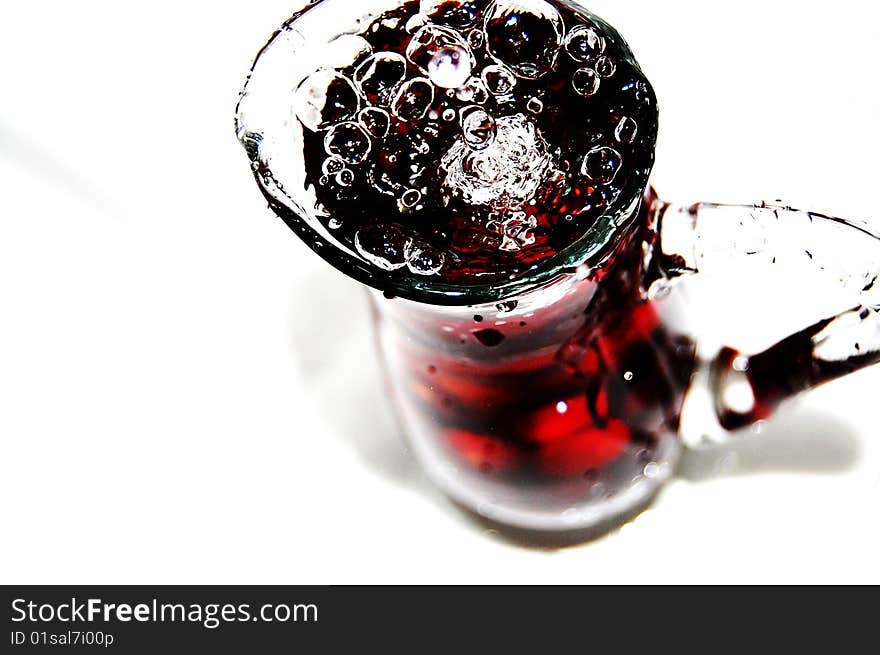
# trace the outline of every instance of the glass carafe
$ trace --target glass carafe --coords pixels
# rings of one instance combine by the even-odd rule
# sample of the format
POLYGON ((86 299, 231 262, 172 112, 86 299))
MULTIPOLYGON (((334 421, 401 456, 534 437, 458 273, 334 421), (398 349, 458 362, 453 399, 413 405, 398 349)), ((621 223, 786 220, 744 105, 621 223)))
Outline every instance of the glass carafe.
MULTIPOLYGON (((489 520, 528 530, 566 531, 592 528, 638 511, 671 476, 683 445, 725 438, 727 433, 767 419, 785 399, 880 360, 880 238, 856 223, 784 207, 665 203, 648 185, 656 133, 656 102, 625 42, 613 28, 572 2, 536 0, 367 1, 319 0, 296 13, 261 50, 238 106, 236 128, 259 186, 271 207, 319 256, 370 288, 379 341, 392 399, 414 453, 432 480, 457 502, 489 520), (513 11, 522 5, 535 26, 556 30, 553 57, 563 46, 579 68, 571 80, 578 103, 618 79, 622 97, 636 98, 644 110, 638 117, 614 115, 613 148, 593 147, 578 173, 596 180, 599 215, 580 236, 554 256, 505 276, 463 286, 436 275, 439 259, 409 245, 386 252, 406 262, 376 256, 334 234, 341 224, 321 200, 368 203, 351 190, 356 168, 372 157, 395 155, 387 141, 389 110, 443 127, 444 111, 413 110, 425 92, 460 104, 462 128, 474 146, 496 126, 471 108, 481 80, 449 82, 459 71, 454 57, 490 45, 479 16, 513 11), (412 40, 434 21, 444 24, 431 32, 449 41, 424 64, 427 77, 397 80, 388 111, 370 105, 385 76, 421 65, 419 48, 377 59, 362 37, 368 30, 412 40), (750 339, 711 330, 707 324, 745 318, 750 339), (302 162, 309 149, 331 155, 316 178, 302 162), (623 151, 625 160, 640 162, 613 193, 609 192, 623 151), (784 317, 765 310, 773 282, 784 317), (731 295, 745 290, 737 309, 731 295)), ((515 70, 519 86, 534 89, 547 61, 531 40, 491 54, 495 59, 532 57, 515 70)), ((498 183, 470 189, 475 203, 496 192, 515 195, 527 187, 530 164, 498 183)), ((503 249, 515 251, 533 244, 523 210, 499 231, 503 249)), ((506 115, 510 131, 546 109, 534 96, 506 115)), ((402 213, 417 207, 424 194, 403 187, 398 201, 402 213)), ((549 134, 564 114, 541 124, 549 134)), ((423 127, 414 122, 399 128, 415 134, 423 127)), ((553 155, 543 151, 537 165, 543 166, 553 155)), ((506 165, 512 159, 501 149, 496 155, 506 165)), ((519 29, 513 20, 497 29, 519 29)))
POLYGON ((393 400, 412 448, 427 473, 452 499, 494 522, 534 530, 578 530, 612 522, 644 506, 673 472, 683 445, 722 440, 731 432, 769 418, 783 400, 880 360, 880 290, 880 239, 859 225, 811 213, 771 206, 668 205, 649 191, 628 236, 603 260, 562 270, 548 283, 498 302, 462 307, 424 304, 371 292, 379 338, 393 400), (810 285, 822 289, 822 300, 801 306, 803 326, 781 339, 779 323, 757 312, 749 342, 770 344, 756 352, 723 346, 701 336, 695 313, 723 318, 736 310, 721 290, 726 285, 752 285, 779 270, 786 283, 805 285, 790 291, 811 297, 810 285), (696 308, 688 287, 699 277, 720 290, 696 308), (691 414, 687 434, 682 434, 682 410, 691 414))

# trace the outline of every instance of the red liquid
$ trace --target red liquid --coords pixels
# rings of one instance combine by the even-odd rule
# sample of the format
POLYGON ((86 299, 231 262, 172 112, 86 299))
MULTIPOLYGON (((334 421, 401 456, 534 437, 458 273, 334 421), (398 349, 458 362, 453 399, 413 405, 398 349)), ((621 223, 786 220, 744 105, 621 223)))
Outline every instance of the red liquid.
MULTIPOLYGON (((562 36, 575 25, 591 25, 603 38, 604 54, 615 70, 598 84, 598 91, 586 97, 576 91, 573 80, 579 70, 597 68, 597 57, 578 62, 561 46, 543 51, 538 41, 552 39, 552 23, 522 14, 512 28, 505 20, 485 21, 488 1, 456 2, 441 5, 435 19, 465 39, 485 25, 488 38, 470 48, 474 56, 473 77, 480 80, 482 71, 497 64, 488 49, 508 60, 521 58, 547 66, 555 55, 555 64, 535 80, 516 75, 513 91, 502 95, 481 91, 485 98, 461 99, 456 90, 433 88, 433 101, 422 116, 402 121, 390 107, 394 93, 383 86, 400 88, 393 65, 369 85, 361 105, 386 110, 390 117, 387 135, 370 138, 370 152, 364 161, 349 166, 341 184, 327 169, 326 131, 304 130, 304 152, 307 186, 313 186, 333 236, 353 250, 365 245, 370 252, 381 253, 394 274, 456 285, 483 284, 525 273, 583 237, 603 214, 639 195, 652 165, 657 126, 657 110, 653 90, 620 41, 605 32, 587 16, 563 2, 553 2, 564 24, 562 36), (519 194, 516 176, 527 177, 536 164, 524 164, 522 170, 502 153, 500 165, 513 169, 508 183, 475 199, 447 180, 452 163, 444 159, 462 137, 462 118, 475 108, 483 109, 497 124, 498 139, 510 138, 520 120, 529 123, 538 136, 536 149, 546 157, 546 167, 520 197, 504 198, 505 193, 519 194), (405 266, 407 239, 416 242, 424 256, 416 267, 430 272, 417 275, 405 266), (590 157, 591 178, 583 173, 587 152, 608 147, 590 157)), ((419 2, 409 2, 375 19, 362 33, 375 52, 405 56, 413 35, 405 30, 406 22, 419 11, 419 2)), ((426 73, 407 60, 405 81, 426 77, 426 73)), ((353 81, 364 59, 336 72, 353 81)), ((339 109, 329 101, 327 118, 339 109)), ((516 142, 503 150, 516 150, 516 142)), ((345 133, 338 142, 345 146, 345 133)))
POLYGON ((573 284, 564 297, 531 314, 522 302, 509 311, 473 316, 450 310, 441 318, 433 309, 413 303, 382 300, 379 329, 398 406, 407 424, 407 431, 439 445, 458 465, 516 484, 559 482, 567 479, 602 480, 608 489, 619 487, 632 479, 633 459, 639 459, 641 467, 655 460, 660 439, 676 432, 682 400, 693 366, 694 344, 670 332, 663 324, 654 304, 643 300, 639 290, 641 260, 633 242, 641 236, 635 233, 621 248, 608 268, 573 284))

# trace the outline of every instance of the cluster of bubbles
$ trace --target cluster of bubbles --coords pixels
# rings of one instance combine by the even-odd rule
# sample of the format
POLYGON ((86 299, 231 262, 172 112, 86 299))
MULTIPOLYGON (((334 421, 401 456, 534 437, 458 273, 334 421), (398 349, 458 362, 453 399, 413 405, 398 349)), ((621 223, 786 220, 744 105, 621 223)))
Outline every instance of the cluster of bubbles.
POLYGON ((441 166, 447 172, 444 187, 457 191, 469 204, 489 206, 499 211, 520 207, 534 197, 554 163, 546 143, 534 122, 521 113, 494 119, 482 109, 475 109, 466 116, 464 123, 465 132, 442 157, 441 166))
POLYGON ((358 230, 355 237, 355 245, 359 253, 368 261, 383 270, 392 271, 406 267, 412 274, 429 276, 439 273, 445 262, 447 256, 424 241, 411 237, 395 226, 373 225, 358 230))
MULTIPOLYGON (((293 112, 306 129, 324 134, 325 159, 320 184, 351 187, 361 167, 378 153, 396 156, 384 142, 396 121, 421 125, 409 134, 428 129, 429 122, 458 123, 459 135, 439 160, 443 178, 441 196, 446 205, 452 195, 472 205, 487 207, 485 229, 500 236, 500 250, 517 251, 534 243, 535 219, 522 210, 547 180, 562 173, 533 117, 545 111, 540 97, 529 97, 521 110, 505 113, 505 107, 512 106, 519 81, 537 81, 555 68, 559 57, 570 57, 579 66, 570 79, 571 88, 583 97, 593 96, 616 71, 615 61, 606 54, 606 39, 593 25, 577 24, 566 31, 560 12, 546 0, 496 0, 487 6, 488 0, 421 0, 419 12, 410 17, 404 28, 410 37, 403 53, 388 51, 374 52, 365 39, 358 49, 359 62, 348 76, 333 68, 318 69, 294 90, 293 112), (456 99, 462 107, 435 110, 436 99, 456 99), (478 70, 477 50, 485 64, 478 70), (485 107, 491 98, 493 111, 485 107)), ((383 270, 409 269, 414 275, 437 275, 447 258, 443 253, 393 226, 363 227, 356 235, 355 246, 363 257, 383 270)), ((622 154, 609 143, 586 151, 577 171, 596 186, 612 183, 622 166, 622 154)), ((418 210, 428 190, 391 182, 378 190, 394 194, 402 214, 418 210)), ((621 117, 613 136, 621 144, 633 143, 638 127, 632 118, 621 117)), ((429 142, 412 137, 421 155, 429 152, 429 142)))

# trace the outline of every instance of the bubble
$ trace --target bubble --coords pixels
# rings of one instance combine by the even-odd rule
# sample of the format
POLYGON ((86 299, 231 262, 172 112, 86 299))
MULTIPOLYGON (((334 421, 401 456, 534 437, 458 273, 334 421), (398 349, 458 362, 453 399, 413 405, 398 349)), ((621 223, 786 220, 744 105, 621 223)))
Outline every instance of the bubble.
POLYGON ((416 133, 411 135, 411 139, 414 146, 415 152, 422 155, 427 155, 430 151, 430 145, 428 141, 424 139, 422 135, 416 133))
POLYGON ((576 71, 572 78, 572 85, 576 92, 583 96, 589 97, 595 94, 598 90, 600 86, 600 77, 596 72, 588 68, 581 68, 576 71))
POLYGON ((644 466, 643 470, 643 474, 645 478, 652 479, 657 478, 661 476, 665 471, 663 466, 655 462, 649 462, 644 466))
POLYGON ((518 304, 518 300, 511 300, 509 301, 502 302, 496 305, 496 308, 499 313, 511 313, 517 308, 518 304))
POLYGON ((354 183, 355 177, 353 172, 349 169, 344 169, 337 173, 335 177, 336 182, 341 186, 345 187, 349 187, 354 183))
POLYGON ((610 58, 603 55, 598 58, 595 63, 595 69, 601 78, 608 78, 614 75, 616 71, 616 63, 610 58))
POLYGON ((346 164, 342 159, 336 156, 332 156, 325 160, 322 166, 322 171, 326 176, 334 175, 346 168, 346 164))
POLYGON ((360 106, 360 101, 355 87, 348 78, 332 70, 322 69, 308 76, 297 88, 294 94, 293 105, 295 114, 305 127, 313 131, 319 131, 334 123, 352 118, 357 112, 360 106))
POLYGON ((581 171, 584 176, 600 184, 607 184, 611 182, 617 174, 621 167, 622 163, 622 155, 612 148, 603 146, 598 146, 589 151, 584 159, 581 171))
POLYGON ((575 60, 581 62, 591 61, 604 53, 605 47, 605 40, 598 32, 591 27, 586 25, 578 25, 573 28, 565 38, 565 48, 569 55, 575 60))
POLYGON ((517 211, 504 218, 495 218, 488 223, 488 227, 502 236, 502 240, 499 249, 509 252, 517 252, 530 245, 535 244, 535 237, 532 231, 537 225, 537 219, 533 216, 528 216, 525 212, 517 211))
POLYGON ((407 268, 413 273, 417 275, 428 276, 434 275, 439 273, 445 263, 445 257, 442 252, 428 245, 419 243, 410 242, 406 249, 405 255, 407 268))
POLYGON ((400 229, 390 226, 372 225, 359 230, 355 236, 355 246, 358 252, 368 261, 383 270, 390 271, 400 269, 406 265, 406 251, 411 241, 400 229))
POLYGON ((484 32, 480 29, 472 29, 467 35, 467 39, 468 43, 473 50, 478 50, 482 48, 484 44, 484 32))
POLYGON ((323 66, 327 68, 342 69, 352 65, 373 53, 373 46, 363 37, 352 34, 340 34, 329 42, 326 49, 322 53, 321 61, 323 66))
POLYGON ((420 0, 420 12, 436 23, 441 23, 461 27, 465 27, 476 21, 482 11, 488 4, 490 0, 420 0))
POLYGON ((446 108, 442 114, 442 119, 447 122, 450 122, 454 120, 456 116, 456 111, 452 108, 446 108))
POLYGON ((405 59, 402 55, 391 52, 379 52, 366 59, 356 70, 354 74, 355 83, 363 95, 371 104, 388 106, 393 91, 406 76, 407 64, 405 59))
POLYGON ((406 121, 416 121, 424 117, 434 100, 434 87, 428 79, 422 78, 414 78, 404 83, 397 92, 392 103, 392 112, 400 119, 406 121))
POLYGON ((456 94, 456 98, 463 102, 479 104, 483 104, 489 99, 489 93, 482 79, 475 77, 471 77, 464 85, 457 89, 456 94))
POLYGON ((638 126, 635 120, 629 117, 622 116, 615 129, 615 137, 618 142, 626 144, 631 144, 635 139, 638 130, 638 126))
POLYGON ((428 75, 432 82, 442 88, 457 88, 468 80, 476 63, 468 45, 458 33, 451 29, 445 27, 429 24, 422 28, 413 36, 406 49, 406 58, 428 75))
POLYGON ((422 198, 422 193, 416 189, 410 189, 405 191, 401 198, 402 205, 407 208, 414 208, 418 205, 422 198))
POLYGON ((429 21, 428 17, 422 13, 418 13, 411 16, 405 25, 405 29, 408 34, 413 34, 426 25, 429 21))
POLYGON ((489 53, 496 59, 508 65, 517 75, 529 79, 537 79, 553 68, 562 43, 563 22, 559 13, 550 3, 543 0, 496 0, 486 14, 484 25, 486 46, 489 53))
POLYGON ((496 135, 496 124, 494 118, 480 107, 470 107, 462 110, 462 132, 465 143, 473 150, 481 150, 489 147, 494 140, 496 135))
POLYGON ((472 69, 471 63, 468 56, 468 52, 457 47, 447 47, 439 49, 428 65, 428 75, 432 82, 439 87, 443 88, 454 89, 459 87, 469 79, 472 69))
POLYGON ((368 107, 361 110, 359 117, 359 122, 367 131, 372 136, 379 139, 384 138, 388 134, 390 127, 390 118, 387 112, 381 108, 373 107, 368 107))
POLYGON ((328 222, 328 228, 332 230, 337 230, 341 228, 343 224, 338 220, 334 218, 330 218, 328 222))
POLYGON ((484 68, 482 72, 481 77, 486 87, 493 95, 502 96, 509 95, 513 90, 516 84, 516 78, 514 73, 507 67, 503 65, 489 65, 484 68))
POLYGON ((412 133, 416 131, 411 129, 410 134, 403 134, 393 131, 384 139, 381 147, 376 148, 376 164, 368 173, 368 179, 375 189, 383 194, 398 198, 407 188, 419 188, 425 185, 423 178, 426 168, 426 162, 418 153, 420 135, 412 133))
POLYGON ((531 97, 528 101, 526 107, 528 111, 534 114, 539 114, 543 111, 544 107, 543 102, 539 99, 535 97, 531 97))
POLYGON ((324 143, 326 152, 330 155, 337 156, 345 162, 351 164, 359 164, 366 159, 371 149, 371 143, 369 135, 359 124, 352 122, 344 122, 332 127, 325 137, 324 143))
POLYGON ((552 164, 552 157, 548 151, 548 146, 533 122, 521 114, 496 118, 496 137, 488 147, 480 151, 473 151, 462 137, 456 140, 441 160, 441 168, 446 171, 443 190, 462 196, 466 202, 478 205, 487 205, 501 208, 524 203, 531 199, 547 178, 552 164))

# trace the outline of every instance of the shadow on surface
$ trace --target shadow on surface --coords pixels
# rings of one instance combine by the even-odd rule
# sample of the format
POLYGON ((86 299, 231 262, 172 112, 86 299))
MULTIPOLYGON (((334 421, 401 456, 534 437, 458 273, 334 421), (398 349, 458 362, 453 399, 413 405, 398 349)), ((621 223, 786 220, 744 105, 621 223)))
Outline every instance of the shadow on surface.
POLYGON ((487 535, 514 546, 529 549, 550 551, 579 546, 598 540, 618 530, 651 507, 663 489, 661 489, 651 497, 626 512, 611 519, 600 522, 590 527, 576 530, 544 531, 537 531, 519 528, 496 522, 481 516, 468 508, 454 502, 451 503, 476 526, 484 531, 487 535))
POLYGON ((764 473, 804 473, 815 474, 840 473, 852 469, 858 460, 861 445, 851 426, 836 418, 800 406, 789 408, 764 425, 760 434, 745 432, 733 436, 723 445, 706 449, 685 450, 676 477, 694 482, 733 476, 740 476, 764 473))
POLYGON ((291 310, 291 346, 306 387, 337 435, 348 443, 370 470, 410 488, 427 484, 417 464, 409 454, 388 401, 371 323, 368 298, 362 287, 340 274, 322 267, 322 271, 315 271, 303 277, 293 291, 291 310))

